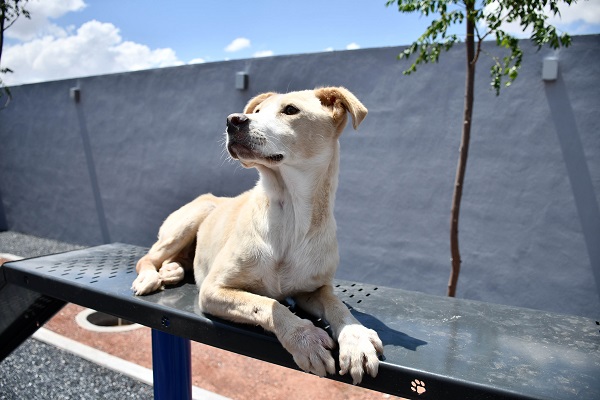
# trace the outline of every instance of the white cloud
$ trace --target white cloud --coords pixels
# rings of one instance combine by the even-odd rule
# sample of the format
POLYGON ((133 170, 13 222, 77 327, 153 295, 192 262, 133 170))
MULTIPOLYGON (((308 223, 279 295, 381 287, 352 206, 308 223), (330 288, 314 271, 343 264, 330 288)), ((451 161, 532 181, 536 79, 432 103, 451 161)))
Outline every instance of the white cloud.
POLYGON ((347 51, 348 50, 353 50, 360 49, 360 45, 354 42, 351 43, 346 46, 347 51))
POLYGON ((22 16, 5 32, 6 37, 26 41, 49 34, 56 36, 64 36, 68 33, 64 29, 50 22, 50 19, 58 18, 70 12, 79 11, 86 7, 86 5, 83 0, 36 0, 25 3, 25 9, 30 12, 31 18, 28 19, 22 16))
POLYGON ((575 22, 583 22, 587 24, 596 24, 600 23, 600 0, 586 0, 573 3, 569 6, 563 3, 559 3, 560 16, 552 17, 550 19, 550 23, 555 24, 569 24, 575 22))
POLYGON ((329 47, 323 50, 326 52, 330 52, 334 51, 334 48, 333 47, 329 47))
POLYGON ((206 61, 205 59, 201 58, 194 58, 187 63, 190 64, 198 64, 205 63, 206 61))
POLYGON ((174 51, 170 48, 160 49, 151 49, 145 45, 123 40, 119 33, 119 29, 112 24, 92 20, 84 24, 74 32, 65 31, 63 35, 48 35, 19 44, 5 47, 3 58, 3 65, 9 67, 15 72, 11 74, 5 74, 2 79, 10 85, 76 77, 179 65, 183 64, 176 56, 174 51))
POLYGON ((251 44, 250 40, 246 38, 241 37, 233 40, 225 49, 226 52, 236 52, 245 48, 247 48, 251 46, 251 44))
MULTIPOLYGON (((561 15, 554 15, 548 7, 545 14, 548 15, 548 23, 554 26, 561 31, 573 34, 585 33, 587 26, 600 23, 600 0, 584 0, 570 5, 563 3, 557 4, 561 15)), ((508 33, 520 38, 526 38, 531 37, 532 29, 523 30, 518 21, 502 24, 501 29, 508 33)), ((499 7, 497 2, 493 2, 485 7, 486 12, 491 12, 499 7)))
POLYGON ((254 53, 253 56, 256 57, 266 57, 273 56, 274 54, 274 52, 270 50, 267 50, 263 51, 259 51, 254 53))

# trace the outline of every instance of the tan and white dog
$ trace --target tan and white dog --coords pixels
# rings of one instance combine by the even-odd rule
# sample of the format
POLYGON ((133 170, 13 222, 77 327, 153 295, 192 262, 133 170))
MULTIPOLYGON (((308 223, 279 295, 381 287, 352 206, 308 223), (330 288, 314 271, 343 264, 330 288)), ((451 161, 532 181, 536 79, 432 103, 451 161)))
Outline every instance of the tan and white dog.
POLYGON ((335 363, 330 351, 336 345, 331 337, 311 322, 295 315, 278 301, 292 296, 300 308, 328 322, 339 345, 340 374, 350 373, 355 384, 360 383, 365 372, 376 377, 383 346, 376 332, 361 325, 333 293, 332 282, 339 260, 334 213, 334 202, 338 181, 339 159, 339 139, 350 113, 355 130, 367 114, 367 110, 352 93, 342 87, 328 87, 284 94, 264 93, 250 100, 242 114, 231 114, 227 119, 227 151, 246 168, 256 167, 260 176, 254 188, 234 198, 220 198, 209 194, 203 195, 171 214, 160 228, 158 240, 137 265, 138 276, 132 286, 136 295, 143 295, 180 281, 186 269, 193 267, 200 294, 200 308, 206 313, 240 323, 258 325, 274 333, 301 369, 322 376, 335 373, 335 363))

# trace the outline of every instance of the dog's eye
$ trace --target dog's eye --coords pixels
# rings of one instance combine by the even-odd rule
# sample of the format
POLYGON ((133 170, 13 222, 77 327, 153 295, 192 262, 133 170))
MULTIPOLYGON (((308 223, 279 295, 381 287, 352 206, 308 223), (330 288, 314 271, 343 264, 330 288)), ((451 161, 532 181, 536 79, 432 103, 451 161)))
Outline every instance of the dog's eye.
POLYGON ((255 111, 254 109, 254 113, 259 113, 260 111, 260 109, 256 109, 255 111))
POLYGON ((294 115, 300 112, 301 111, 292 105, 288 105, 283 109, 283 113, 287 115, 294 115))

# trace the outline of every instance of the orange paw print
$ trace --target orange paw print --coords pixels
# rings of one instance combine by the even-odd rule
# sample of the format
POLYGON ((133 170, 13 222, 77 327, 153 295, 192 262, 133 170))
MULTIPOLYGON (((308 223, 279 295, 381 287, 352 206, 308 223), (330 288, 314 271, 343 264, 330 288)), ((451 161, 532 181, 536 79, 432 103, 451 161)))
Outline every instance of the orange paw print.
POLYGON ((425 382, 418 380, 415 379, 415 380, 411 382, 411 390, 415 392, 419 395, 420 395, 426 392, 425 383, 425 382))

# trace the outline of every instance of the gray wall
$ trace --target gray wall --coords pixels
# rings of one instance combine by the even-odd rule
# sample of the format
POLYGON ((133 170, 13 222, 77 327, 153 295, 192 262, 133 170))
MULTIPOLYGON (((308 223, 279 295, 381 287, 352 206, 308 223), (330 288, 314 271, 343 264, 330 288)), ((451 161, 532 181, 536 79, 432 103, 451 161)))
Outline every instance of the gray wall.
MULTIPOLYGON (((0 228, 87 245, 118 241, 148 246, 152 243, 162 220, 172 211, 202 192, 231 196, 253 186, 257 174, 227 160, 222 146, 226 115, 241 111, 248 98, 263 91, 290 91, 324 85, 345 85, 369 107, 369 115, 357 133, 348 128, 342 138, 341 174, 336 207, 341 257, 338 277, 444 295, 449 271, 449 212, 460 137, 464 80, 464 51, 459 46, 441 57, 440 64, 423 66, 409 78, 401 73, 407 64, 395 59, 401 48, 384 48, 223 62, 43 83, 13 87, 14 100, 0 115, 0 228), (235 73, 242 70, 250 74, 248 91, 234 90, 235 73), (81 87, 81 102, 77 105, 68 95, 73 86, 81 87)), ((463 267, 458 289, 459 297, 595 317, 600 315, 598 282, 600 271, 600 218, 598 208, 600 188, 600 36, 575 37, 572 47, 560 51, 560 79, 545 84, 541 79, 542 59, 553 52, 524 43, 524 64, 518 80, 498 97, 489 89, 488 59, 479 62, 473 133, 460 226, 463 267)))

